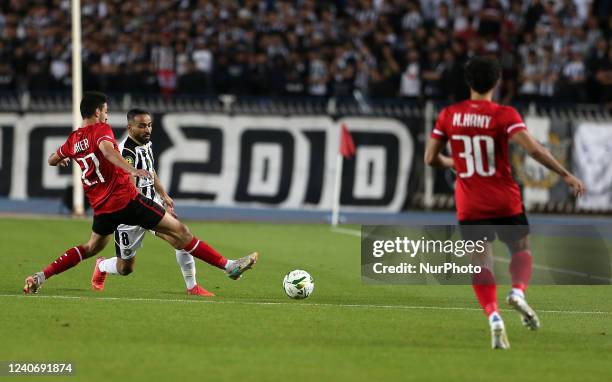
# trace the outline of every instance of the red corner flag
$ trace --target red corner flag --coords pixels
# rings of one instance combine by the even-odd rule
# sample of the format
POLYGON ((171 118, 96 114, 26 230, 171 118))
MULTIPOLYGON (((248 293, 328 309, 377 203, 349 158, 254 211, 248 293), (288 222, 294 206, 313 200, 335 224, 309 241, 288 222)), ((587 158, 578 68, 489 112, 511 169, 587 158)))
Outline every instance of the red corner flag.
POLYGON ((345 158, 348 159, 352 158, 355 155, 356 151, 355 145, 352 137, 345 123, 341 124, 341 137, 339 150, 341 155, 345 158))

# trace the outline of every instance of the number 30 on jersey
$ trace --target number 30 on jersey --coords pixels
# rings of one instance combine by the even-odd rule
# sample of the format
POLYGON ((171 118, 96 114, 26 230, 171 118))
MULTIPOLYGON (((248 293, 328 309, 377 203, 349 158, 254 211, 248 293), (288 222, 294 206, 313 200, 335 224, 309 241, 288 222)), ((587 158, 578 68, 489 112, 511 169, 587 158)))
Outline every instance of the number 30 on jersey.
POLYGON ((466 164, 465 171, 457 175, 462 178, 467 178, 473 176, 475 173, 484 177, 488 177, 495 174, 494 140, 491 136, 481 135, 472 136, 464 135, 453 135, 452 140, 459 140, 463 142, 463 151, 459 152, 458 156, 464 159, 466 164), (486 169, 483 157, 482 144, 483 142, 488 165, 486 169))

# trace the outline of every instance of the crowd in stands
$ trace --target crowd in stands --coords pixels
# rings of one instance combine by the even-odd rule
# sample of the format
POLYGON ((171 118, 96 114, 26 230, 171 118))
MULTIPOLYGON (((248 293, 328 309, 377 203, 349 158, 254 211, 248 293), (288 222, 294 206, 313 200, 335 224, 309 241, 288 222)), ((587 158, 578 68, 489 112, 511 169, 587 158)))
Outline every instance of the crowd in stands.
MULTIPOLYGON (((504 72, 497 99, 503 102, 523 101, 612 102, 612 1, 602 0, 327 0, 82 0, 83 81, 85 89, 96 89, 111 93, 160 93, 168 96, 230 94, 256 96, 346 97, 457 100, 466 97, 467 91, 463 78, 463 65, 470 56, 477 54, 493 55, 499 59, 504 72)), ((70 0, 3 0, 0 4, 0 92, 69 92, 71 87, 71 25, 70 0)))

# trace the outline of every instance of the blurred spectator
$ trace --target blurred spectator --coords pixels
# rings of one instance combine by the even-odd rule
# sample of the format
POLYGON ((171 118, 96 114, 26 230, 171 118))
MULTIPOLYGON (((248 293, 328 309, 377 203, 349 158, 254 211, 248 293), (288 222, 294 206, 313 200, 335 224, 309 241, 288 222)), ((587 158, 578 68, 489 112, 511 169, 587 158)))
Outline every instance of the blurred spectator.
POLYGON ((540 83, 539 94, 540 100, 549 101, 554 97, 557 83, 562 65, 559 61, 553 59, 553 55, 551 50, 546 50, 542 52, 541 67, 541 73, 542 75, 540 83))
POLYGON ((519 84, 520 82, 518 93, 522 100, 530 102, 531 101, 536 101, 540 92, 541 84, 542 78, 543 80, 544 71, 542 67, 537 61, 536 55, 535 51, 530 51, 527 56, 527 60, 519 71, 519 84))
POLYGON ((210 74, 212 72, 213 64, 213 57, 211 52, 206 46, 203 39, 199 38, 196 42, 195 47, 192 54, 192 58, 195 63, 196 69, 206 74, 210 74))
POLYGON ((443 78, 446 67, 445 63, 441 61, 441 56, 439 50, 433 50, 428 53, 427 62, 422 72, 423 84, 423 93, 425 97, 433 99, 440 99, 443 95, 443 78))
POLYGON ((563 101, 572 102, 580 102, 585 100, 586 69, 584 63, 581 51, 575 51, 570 54, 570 60, 563 66, 559 83, 560 89, 559 96, 563 101))
POLYGON ((329 76, 328 66, 321 56, 320 52, 314 50, 310 52, 308 79, 309 87, 308 94, 314 96, 323 96, 327 95, 327 84, 329 76))
POLYGON ((398 93, 400 77, 400 66, 395 58, 392 50, 389 45, 385 45, 382 49, 382 58, 377 61, 377 65, 372 68, 370 74, 371 78, 370 87, 370 95, 375 98, 390 98, 397 97, 398 93))
POLYGON ((296 52, 292 52, 288 59, 288 69, 285 87, 285 93, 288 95, 300 96, 305 94, 305 89, 306 67, 300 55, 296 52))
POLYGON ((16 88, 16 83, 14 74, 12 68, 6 63, 0 61, 0 92, 5 92, 14 91, 16 88))
POLYGON ((160 36, 159 42, 152 47, 151 52, 151 59, 156 71, 158 78, 158 80, 162 93, 167 95, 173 93, 176 87, 175 54, 172 44, 171 37, 165 33, 160 36))
POLYGON ((600 100, 606 103, 610 108, 612 105, 612 45, 608 49, 607 59, 603 61, 597 70, 595 77, 596 80, 601 89, 601 96, 600 100))
POLYGON ((587 80, 587 90, 589 94, 592 94, 594 99, 598 100, 602 98, 603 94, 603 90, 601 85, 597 79, 597 74, 606 63, 608 59, 608 43, 604 38, 600 38, 596 43, 595 49, 594 47, 586 60, 587 80))
POLYGON ((407 62, 401 77, 400 96, 406 99, 417 99, 421 97, 421 75, 420 58, 419 53, 415 50, 411 50, 406 54, 407 58, 407 62))

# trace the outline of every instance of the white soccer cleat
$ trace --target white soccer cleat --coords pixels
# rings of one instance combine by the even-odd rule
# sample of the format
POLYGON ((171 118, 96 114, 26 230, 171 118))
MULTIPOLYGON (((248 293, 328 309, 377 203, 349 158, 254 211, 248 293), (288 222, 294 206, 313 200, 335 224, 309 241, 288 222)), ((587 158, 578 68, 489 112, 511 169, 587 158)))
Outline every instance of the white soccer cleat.
POLYGON ((490 319, 491 337, 491 343, 492 349, 498 349, 505 350, 510 349, 510 344, 505 330, 505 326, 500 316, 496 315, 490 319))
POLYGON ((234 280, 238 280, 244 272, 250 269, 254 266, 258 259, 259 254, 256 251, 246 256, 238 259, 234 261, 234 262, 230 268, 225 271, 228 277, 234 280))
POLYGON ((536 313, 527 303, 524 297, 511 291, 507 298, 508 304, 518 312, 520 313, 522 324, 531 330, 537 330, 540 326, 540 322, 538 317, 536 313))
POLYGON ((41 287, 45 280, 44 272, 38 272, 26 278, 25 283, 23 290, 24 294, 36 294, 41 287))

